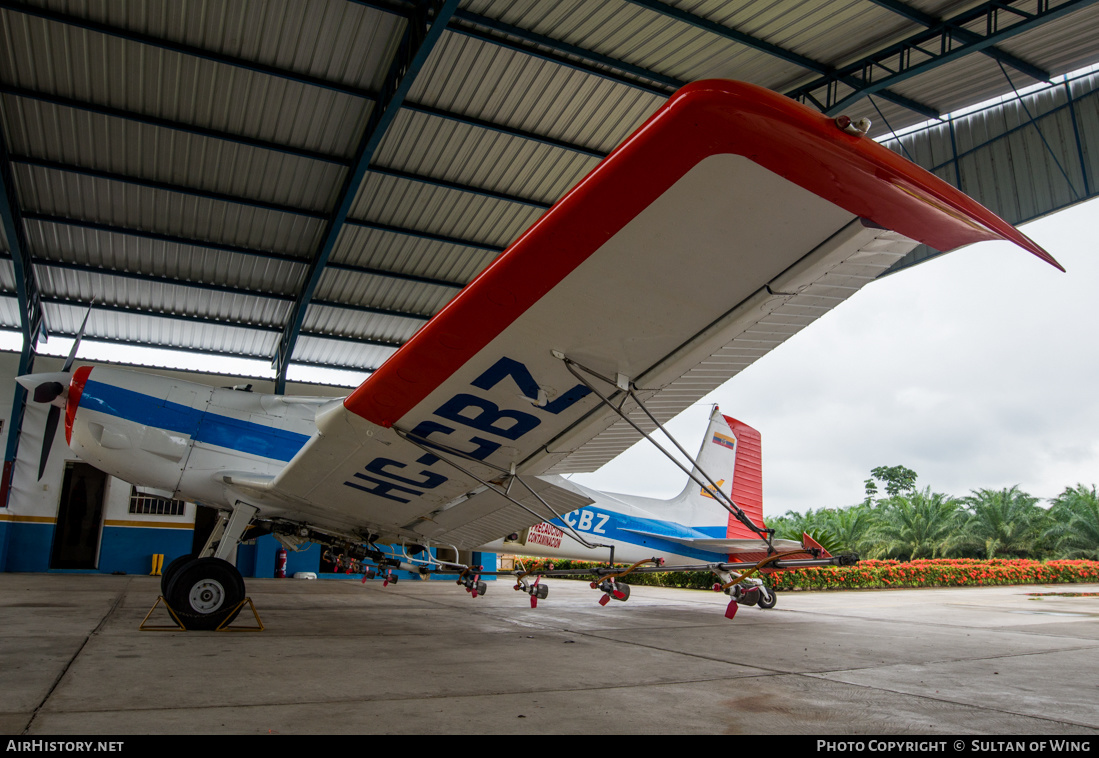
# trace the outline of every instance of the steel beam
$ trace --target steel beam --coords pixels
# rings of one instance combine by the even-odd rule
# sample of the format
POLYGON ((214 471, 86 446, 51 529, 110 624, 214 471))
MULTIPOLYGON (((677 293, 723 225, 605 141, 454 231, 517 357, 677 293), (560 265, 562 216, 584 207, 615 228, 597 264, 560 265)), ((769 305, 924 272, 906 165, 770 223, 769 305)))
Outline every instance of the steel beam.
MULTIPOLYGON (((4 83, 0 83, 0 93, 81 111, 199 136, 350 168, 352 158, 276 142, 160 117, 4 83)), ((551 137, 438 108, 406 101, 402 106, 403 110, 418 113, 525 140, 535 142, 600 159, 606 156, 606 152, 551 137)), ((418 175, 410 174, 412 180, 427 179, 418 175)))
MULTIPOLYGON (((214 318, 189 314, 180 314, 164 311, 156 311, 125 305, 95 302, 95 310, 138 316, 144 318, 158 318, 194 324, 241 329, 280 335, 285 327, 280 323, 263 324, 230 322, 214 318)), ((396 349, 403 343, 370 338, 342 336, 316 331, 302 330, 299 335, 314 338, 327 339, 396 349)), ((88 303, 53 297, 43 297, 44 304, 52 306, 64 306, 87 309, 88 303)), ((149 346, 172 350, 185 350, 185 347, 168 345, 149 346)), ((102 337, 87 337, 91 341, 104 341, 102 337)), ((264 360, 270 360, 270 355, 260 356, 264 360)), ((348 368, 339 366, 329 366, 333 368, 348 368)))
POLYGON ((409 20, 403 37, 382 89, 382 97, 372 111, 356 154, 353 169, 342 186, 335 213, 328 225, 327 233, 311 264, 306 284, 292 310, 291 316, 285 327, 274 362, 276 373, 276 393, 285 392, 286 374, 307 309, 344 225, 355 197, 376 151, 419 72, 457 9, 459 0, 432 0, 417 6, 416 12, 409 20))
POLYGON ((988 2, 941 22, 934 28, 921 31, 899 42, 792 91, 787 95, 821 104, 825 113, 835 116, 861 98, 872 94, 970 54, 982 51, 1019 34, 1068 15, 1098 0, 1070 0, 1051 8, 1048 0, 1038 0, 1036 12, 1025 11, 1022 6, 1032 5, 1032 0, 1012 0, 1008 2, 988 2), (956 28, 976 24, 982 26, 987 32, 983 35, 975 33, 969 42, 958 42, 950 33, 956 28), (840 86, 850 76, 863 82, 854 92, 842 95, 840 86))
MULTIPOLYGON (((214 201, 248 206, 263 210, 296 215, 329 222, 331 215, 322 210, 294 206, 172 183, 25 155, 12 155, 10 162, 44 169, 76 174, 104 180, 129 184, 166 192, 172 192, 214 201)), ((515 204, 547 209, 553 204, 483 188, 382 167, 369 166, 365 172, 454 190, 515 204)), ((345 219, 348 225, 368 226, 370 222, 345 219)), ((481 246, 470 242, 468 246, 481 246)))
POLYGON ((319 220, 326 220, 329 216, 324 211, 297 207, 262 200, 197 188, 184 186, 163 181, 86 167, 23 155, 11 156, 11 162, 60 172, 77 174, 110 181, 119 182, 155 190, 182 194, 194 197, 252 207, 258 209, 302 216, 319 220))
MULTIPOLYGON (((947 160, 928 168, 932 173, 944 168, 986 148, 987 146, 1007 138, 1016 133, 1031 127, 1041 131, 1038 122, 1066 110, 1070 111, 1074 129, 1076 129, 1075 104, 1086 98, 1094 96, 1097 90, 1093 89, 1075 97, 1071 97, 1064 103, 1046 111, 1037 116, 1030 117, 1025 121, 1000 133, 984 142, 955 155, 947 160)), ((1083 153, 1081 149, 1077 154, 1081 162, 1081 170, 1086 178, 1086 172, 1082 171, 1087 164, 1083 159, 1083 153)))
MULTIPOLYGON (((189 354, 217 357, 239 358, 270 364, 269 355, 232 353, 185 346, 174 346, 171 350, 189 354)), ((112 338, 98 337, 91 338, 84 336, 84 342, 93 343, 100 343, 130 347, 141 347, 160 350, 166 349, 164 345, 112 338)), ((343 371, 360 371, 368 373, 375 371, 376 367, 367 368, 356 366, 339 365, 316 361, 296 360, 294 364, 343 371)), ((96 360, 106 364, 149 368, 145 365, 108 359, 96 360)), ((267 381, 273 380, 271 376, 226 374, 230 378, 237 377, 267 381)), ((76 337, 75 333, 56 332, 54 336, 70 339, 76 337)), ((311 334, 309 336, 322 339, 337 339, 329 335, 311 334)), ((305 384, 315 384, 326 386, 321 382, 307 382, 298 380, 305 384)))
MULTIPOLYGON (((831 66, 791 51, 748 34, 739 31, 658 0, 626 0, 631 3, 660 14, 669 17, 737 43, 767 54, 821 75, 829 76, 836 70, 831 66)), ((939 118, 938 110, 912 99, 884 89, 878 96, 929 118, 939 118)), ((849 76, 847 83, 857 87, 858 82, 849 76)))
MULTIPOLYGON (((1013 68, 1037 81, 1050 82, 1053 76, 1047 71, 993 45, 980 51, 984 55, 1013 68)), ((934 28, 940 24, 941 20, 909 5, 901 0, 869 0, 872 2, 909 20, 929 28, 934 28)), ((963 43, 977 42, 980 36, 961 27, 953 27, 948 30, 951 35, 963 43)))
MULTIPOLYGON (((38 213, 23 213, 24 220, 49 224, 70 226, 93 231, 137 237, 154 241, 208 249, 307 266, 309 261, 301 256, 222 243, 201 239, 184 237, 38 213)), ((461 289, 466 283, 430 278, 383 269, 341 263, 329 263, 327 268, 355 273, 454 289, 461 289)), ((389 233, 425 238, 444 243, 476 249, 483 249, 498 253, 505 248, 497 246, 489 246, 457 238, 444 237, 401 227, 395 227, 348 219, 347 225, 377 230, 389 233)))
POLYGON ((372 99, 374 95, 367 90, 303 73, 289 71, 255 61, 219 53, 194 46, 110 25, 85 18, 11 0, 0 0, 0 8, 70 26, 205 60, 349 95, 357 98, 372 99))
MULTIPOLYGON (((38 267, 127 279, 143 282, 201 290, 212 293, 228 295, 250 297, 292 304, 296 299, 296 295, 261 291, 240 287, 174 278, 153 274, 121 270, 116 268, 83 264, 38 257, 33 257, 33 264, 38 267)), ((429 320, 433 314, 423 314, 327 300, 314 299, 313 304, 338 309, 424 322, 429 320)))
MULTIPOLYGON (((31 262, 30 251, 26 239, 18 196, 16 189, 6 137, 0 128, 0 216, 12 262, 17 293, 22 341, 19 375, 32 373, 38 338, 44 329, 44 318, 40 293, 31 262)), ((0 507, 6 506, 9 492, 13 465, 16 457, 26 401, 26 390, 17 384, 14 388, 12 409, 10 414, 3 469, 0 475, 0 507)))
POLYGON ((649 70, 638 66, 508 24, 501 21, 460 9, 454 16, 460 22, 453 27, 452 31, 483 40, 495 45, 515 50, 519 52, 638 89, 665 98, 688 82, 649 70))
MULTIPOLYGON (((378 102, 379 94, 369 90, 347 86, 342 83, 258 63, 142 34, 62 13, 9 0, 0 0, 1 8, 114 37, 275 77, 301 84, 339 92, 370 102, 378 102)), ((313 152, 275 143, 264 144, 240 135, 221 133, 199 127, 85 102, 49 93, 5 85, 3 91, 22 97, 30 97, 54 103, 204 135, 345 165, 350 165, 350 158, 313 152)), ((503 125, 406 100, 402 105, 403 109, 422 113, 600 158, 606 156, 602 151, 503 125)), ((361 4, 405 17, 411 15, 411 5, 405 6, 406 10, 399 10, 400 6, 385 3, 363 2, 361 4)))
POLYGON ((85 101, 4 83, 0 83, 0 93, 99 115, 238 144, 307 159, 346 167, 350 165, 350 158, 284 144, 215 129, 85 101))

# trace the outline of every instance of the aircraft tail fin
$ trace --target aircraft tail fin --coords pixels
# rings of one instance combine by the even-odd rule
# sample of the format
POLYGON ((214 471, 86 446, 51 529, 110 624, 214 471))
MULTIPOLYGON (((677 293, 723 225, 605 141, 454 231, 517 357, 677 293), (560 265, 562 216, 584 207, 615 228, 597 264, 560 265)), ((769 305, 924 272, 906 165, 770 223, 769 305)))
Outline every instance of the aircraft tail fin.
MULTIPOLYGON (((722 492, 733 500, 757 526, 763 527, 761 441, 759 432, 746 424, 721 413, 715 405, 702 445, 696 458, 695 477, 706 482, 699 470, 705 471, 722 492)), ((743 538, 751 539, 759 537, 730 514, 714 497, 713 486, 708 483, 703 488, 691 478, 686 487, 675 500, 676 507, 682 511, 688 525, 701 529, 715 537, 730 539, 743 538)))
MULTIPOLYGON (((803 533, 801 542, 785 539, 766 540, 726 509, 714 496, 715 483, 758 528, 766 528, 763 515, 762 468, 762 445, 759 431, 745 423, 725 415, 715 406, 700 450, 695 459, 694 477, 706 483, 702 470, 714 483, 701 486, 692 479, 678 497, 668 503, 676 510, 676 521, 690 527, 691 534, 651 534, 698 549, 726 553, 732 563, 761 561, 773 557, 776 551, 787 559, 831 557, 829 553, 808 535, 803 533)), ((644 535, 648 533, 638 529, 626 529, 644 535)))
MULTIPOLYGON (((765 527, 763 516, 762 466, 762 452, 761 435, 757 430, 740 421, 727 416, 723 416, 737 440, 737 455, 731 493, 731 498, 758 527, 765 527)), ((730 514, 728 520, 727 538, 756 538, 758 535, 730 514)))

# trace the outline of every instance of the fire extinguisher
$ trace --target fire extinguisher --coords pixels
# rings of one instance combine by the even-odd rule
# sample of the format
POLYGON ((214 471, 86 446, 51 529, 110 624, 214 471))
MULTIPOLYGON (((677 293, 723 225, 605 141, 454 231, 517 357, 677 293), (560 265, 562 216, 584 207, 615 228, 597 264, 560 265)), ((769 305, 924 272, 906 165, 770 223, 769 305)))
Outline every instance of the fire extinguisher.
POLYGON ((286 578, 287 550, 281 546, 276 552, 275 572, 274 575, 275 578, 286 578))

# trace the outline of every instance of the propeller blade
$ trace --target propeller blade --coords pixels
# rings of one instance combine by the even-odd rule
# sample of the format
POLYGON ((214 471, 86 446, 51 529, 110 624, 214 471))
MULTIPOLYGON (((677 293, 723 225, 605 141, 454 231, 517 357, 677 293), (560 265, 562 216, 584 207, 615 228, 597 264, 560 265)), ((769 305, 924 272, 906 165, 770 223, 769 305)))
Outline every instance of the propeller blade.
POLYGON ((84 318, 73 345, 63 367, 63 372, 68 373, 76 357, 77 351, 83 336, 91 313, 91 306, 90 306, 84 318))
POLYGON ((44 437, 40 460, 38 476, 39 482, 43 475, 53 443, 61 413, 61 409, 56 406, 50 406, 44 429, 44 437))

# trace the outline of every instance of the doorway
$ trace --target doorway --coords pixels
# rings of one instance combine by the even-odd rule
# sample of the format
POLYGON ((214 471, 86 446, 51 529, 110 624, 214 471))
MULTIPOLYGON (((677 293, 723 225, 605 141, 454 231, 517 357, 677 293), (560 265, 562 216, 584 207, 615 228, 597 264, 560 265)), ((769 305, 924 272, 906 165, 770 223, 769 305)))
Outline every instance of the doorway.
POLYGON ((107 474, 86 463, 69 461, 66 465, 51 553, 50 569, 96 569, 98 561, 98 555, 103 519, 104 495, 106 488, 107 474))

